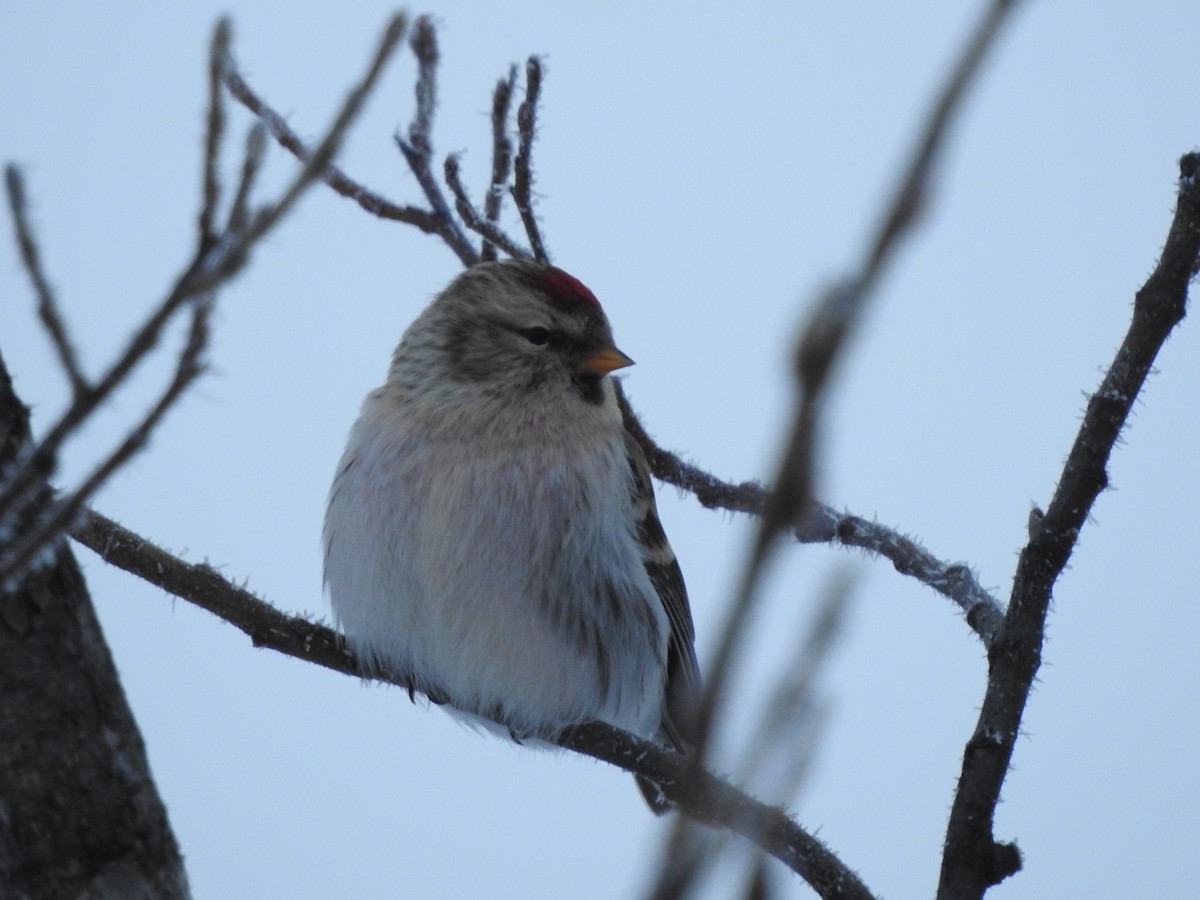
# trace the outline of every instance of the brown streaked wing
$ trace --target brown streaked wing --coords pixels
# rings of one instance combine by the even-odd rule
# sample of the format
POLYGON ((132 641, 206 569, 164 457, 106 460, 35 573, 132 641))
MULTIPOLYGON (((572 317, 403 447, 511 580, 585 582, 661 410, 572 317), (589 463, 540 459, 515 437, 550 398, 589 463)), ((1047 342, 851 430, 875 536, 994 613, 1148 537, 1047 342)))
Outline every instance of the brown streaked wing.
POLYGON ((626 450, 633 477, 633 502, 637 538, 642 547, 645 568, 667 615, 670 628, 665 695, 663 731, 676 749, 684 750, 692 743, 694 708, 700 693, 700 673, 694 646, 695 631, 682 572, 664 531, 658 514, 648 465, 643 451, 630 434, 626 432, 626 450))

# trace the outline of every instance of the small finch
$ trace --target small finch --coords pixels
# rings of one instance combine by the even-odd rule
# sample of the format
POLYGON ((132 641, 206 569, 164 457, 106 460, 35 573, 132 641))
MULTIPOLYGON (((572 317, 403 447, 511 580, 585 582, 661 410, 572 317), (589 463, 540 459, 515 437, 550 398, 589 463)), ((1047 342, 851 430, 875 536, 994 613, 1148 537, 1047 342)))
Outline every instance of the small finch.
MULTIPOLYGON (((566 726, 595 719, 684 750, 687 746, 699 681, 692 620, 682 574, 659 521, 646 458, 624 426, 609 372, 633 363, 615 344, 600 302, 581 282, 558 268, 522 259, 478 264, 458 276, 416 319, 399 342, 384 384, 367 395, 332 484, 324 528, 325 577, 334 614, 350 646, 368 666, 396 677, 431 700, 520 741, 551 741, 566 726)), ((647 801, 658 812, 668 805, 656 786, 638 779, 647 801)))

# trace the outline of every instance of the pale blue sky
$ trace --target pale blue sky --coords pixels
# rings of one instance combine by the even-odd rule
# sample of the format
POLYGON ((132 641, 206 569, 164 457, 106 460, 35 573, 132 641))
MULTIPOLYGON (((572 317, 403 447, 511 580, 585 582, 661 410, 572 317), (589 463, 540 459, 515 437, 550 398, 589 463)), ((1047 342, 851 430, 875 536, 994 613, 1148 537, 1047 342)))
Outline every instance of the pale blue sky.
MULTIPOLYGON (((720 476, 766 477, 790 401, 785 362, 806 299, 854 261, 939 79, 974 19, 977 3, 764 3, 753 13, 718 4, 481 4, 437 3, 443 59, 438 149, 462 150, 473 185, 485 179, 490 89, 509 64, 537 51, 548 59, 537 161, 542 217, 554 259, 589 285, 605 304, 621 347, 639 362, 624 383, 654 436, 720 476)), ((1177 157, 1200 144, 1193 3, 1028 3, 1006 33, 955 135, 928 223, 890 272, 828 403, 830 436, 822 464, 825 498, 918 536, 940 557, 971 562, 985 585, 1006 597, 1031 502, 1047 503, 1086 399, 1126 327, 1133 293, 1154 264, 1172 212, 1177 157)), ((661 831, 622 772, 565 754, 534 753, 468 732, 439 711, 251 646, 230 627, 79 552, 199 897, 630 897, 642 886, 661 831)), ((1110 469, 1112 480, 1056 593, 1043 669, 998 815, 997 835, 1023 847, 1027 869, 989 897, 1181 896, 1191 884, 1200 795, 1196 773, 1200 467, 1200 331, 1188 320, 1164 352, 1110 469)), ((243 73, 305 135, 317 135, 373 47, 387 8, 375 3, 26 4, 6 1, 0 38, 0 155, 23 166, 46 263, 91 371, 98 370, 187 259, 197 204, 206 45, 217 14, 230 11, 243 73)), ((362 395, 380 380, 398 334, 458 265, 443 246, 317 189, 220 301, 209 376, 95 504, 101 511, 194 560, 207 559, 283 608, 328 614, 320 589, 319 530, 327 483, 362 395)), ((823 682, 833 716, 798 814, 883 896, 931 896, 962 747, 973 726, 986 672, 981 647, 947 602, 880 563, 827 547, 791 548, 777 562, 745 684, 740 728, 831 568, 854 561, 864 577, 846 641, 823 682)), ((747 521, 708 512, 670 488, 659 491, 664 519, 690 585, 703 666, 748 535, 747 521)), ((0 349, 43 429, 65 398, 5 226, 0 274, 0 349)), ((397 200, 419 199, 390 135, 411 116, 412 57, 405 53, 389 72, 341 159, 353 175, 397 200)), ((70 448, 63 471, 76 478, 137 416, 166 367, 158 363, 70 448)), ((291 176, 292 162, 275 151, 269 182, 291 176)))

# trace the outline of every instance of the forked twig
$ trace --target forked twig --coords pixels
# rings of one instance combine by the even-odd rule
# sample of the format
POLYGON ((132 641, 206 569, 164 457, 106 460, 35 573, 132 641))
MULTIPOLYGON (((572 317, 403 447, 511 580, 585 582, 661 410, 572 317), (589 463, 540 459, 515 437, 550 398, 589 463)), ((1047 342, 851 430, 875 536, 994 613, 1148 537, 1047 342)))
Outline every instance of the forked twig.
MULTIPOLYGON (((14 576, 20 567, 35 558, 40 547, 57 533, 53 523, 65 524, 84 501, 114 471, 144 445, 151 429, 157 424, 199 373, 213 293, 242 269, 253 246, 276 225, 323 170, 403 36, 406 21, 400 16, 391 19, 365 74, 352 90, 306 165, 276 202, 250 212, 247 197, 261 160, 261 143, 251 135, 239 190, 228 221, 239 228, 214 234, 220 188, 216 167, 224 121, 215 74, 227 58, 230 26, 224 19, 217 26, 210 50, 210 102, 206 133, 197 246, 193 257, 164 299, 139 326, 120 355, 94 384, 83 382, 77 366, 63 362, 78 387, 70 405, 14 470, 7 473, 0 495, 0 522, 13 521, 40 500, 41 488, 53 473, 62 446, 128 378, 159 342, 165 328, 183 308, 192 305, 193 316, 189 339, 179 358, 175 376, 149 413, 76 491, 49 507, 46 520, 30 530, 11 554, 0 561, 0 579, 14 576)), ((19 173, 10 167, 7 180, 15 218, 25 223, 23 192, 19 173)), ((33 238, 27 224, 19 224, 33 252, 24 259, 35 283, 43 281, 33 238)))
MULTIPOLYGON (((350 177, 336 165, 328 162, 319 175, 320 179, 341 196, 353 201, 370 214, 382 219, 400 222, 411 225, 426 233, 441 234, 442 224, 432 212, 415 207, 398 204, 367 188, 350 177)), ((287 124, 283 117, 254 92, 238 71, 232 58, 227 58, 222 71, 222 80, 227 90, 263 123, 273 138, 282 146, 303 162, 312 158, 313 152, 287 124)))
POLYGON ((458 155, 452 154, 445 159, 444 170, 445 180, 455 198, 456 210, 465 225, 483 237, 485 253, 489 247, 499 247, 511 256, 519 258, 528 258, 532 255, 530 251, 515 244, 509 236, 492 221, 482 217, 471 201, 461 180, 458 155))
POLYGON ((410 44, 418 62, 418 74, 415 91, 416 109, 405 140, 398 131, 394 139, 429 202, 436 225, 435 231, 451 248, 466 268, 476 263, 480 256, 452 214, 432 169, 432 125, 436 102, 438 50, 434 26, 428 17, 422 16, 416 20, 410 44))

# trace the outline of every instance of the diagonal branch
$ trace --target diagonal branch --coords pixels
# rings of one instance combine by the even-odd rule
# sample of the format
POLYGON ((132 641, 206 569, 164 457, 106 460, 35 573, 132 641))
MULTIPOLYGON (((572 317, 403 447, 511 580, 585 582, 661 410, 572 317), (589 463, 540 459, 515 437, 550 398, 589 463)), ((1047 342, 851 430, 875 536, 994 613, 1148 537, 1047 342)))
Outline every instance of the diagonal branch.
POLYGON ((757 801, 703 769, 681 754, 599 722, 591 722, 567 729, 559 738, 560 745, 648 778, 658 785, 681 813, 702 822, 723 827, 746 838, 801 876, 823 898, 859 898, 866 900, 874 896, 856 874, 847 867, 820 841, 799 826, 780 809, 757 801))
MULTIPOLYGON (((368 213, 382 219, 403 222, 430 234, 440 234, 441 224, 432 211, 396 203, 367 188, 347 175, 336 165, 328 163, 318 177, 338 194, 355 202, 368 213)), ((312 158, 313 152, 287 124, 283 117, 254 92, 239 72, 232 58, 227 58, 223 71, 222 80, 230 94, 259 119, 278 143, 304 163, 312 158)))
MULTIPOLYGON (((793 528, 793 535, 800 543, 832 543, 861 549, 890 560, 899 573, 912 577, 951 600, 962 610, 969 625, 988 647, 1003 616, 1002 606, 980 584, 966 563, 945 563, 916 542, 896 530, 820 503, 812 503, 804 519, 793 528)), ((632 409, 618 381, 618 399, 622 407, 626 427, 642 447, 654 476, 694 495, 704 507, 759 515, 767 501, 767 490, 756 482, 728 483, 689 463, 658 445, 646 431, 632 409)))
POLYGON ((1200 154, 1192 153, 1181 158, 1177 206, 1159 263, 1137 295, 1130 327, 1098 390, 1092 396, 1046 515, 1032 523, 1030 539, 1020 555, 1009 606, 1000 631, 989 653, 988 685, 977 724, 965 748, 961 774, 948 825, 938 895, 939 900, 982 897, 983 892, 1020 868, 1020 853, 1014 844, 996 842, 994 835, 994 815, 1033 681, 1040 665, 1046 619, 1053 586, 1068 561, 1097 496, 1107 485, 1107 461, 1158 353, 1172 330, 1185 316, 1189 284, 1200 269, 1200 154))
MULTIPOLYGON (((699 820, 727 827, 751 840, 809 881, 822 897, 867 900, 873 896, 852 871, 843 864, 822 843, 778 810, 751 798, 707 772, 694 767, 679 754, 602 723, 589 723, 568 729, 560 736, 559 745, 655 780, 682 812, 699 820)), ((207 564, 189 564, 94 511, 85 508, 70 532, 72 537, 110 563, 211 612, 243 631, 257 645, 349 675, 386 681, 409 689, 404 679, 378 676, 361 665, 334 630, 300 617, 287 615, 233 584, 207 564)))
POLYGON ((388 21, 378 46, 362 78, 350 91, 324 136, 305 161, 305 165, 279 200, 256 215, 241 240, 249 246, 277 223, 291 208, 301 195, 328 167, 350 125, 358 117, 367 98, 378 82, 384 68, 403 39, 407 26, 407 21, 403 14, 397 14, 388 21))

